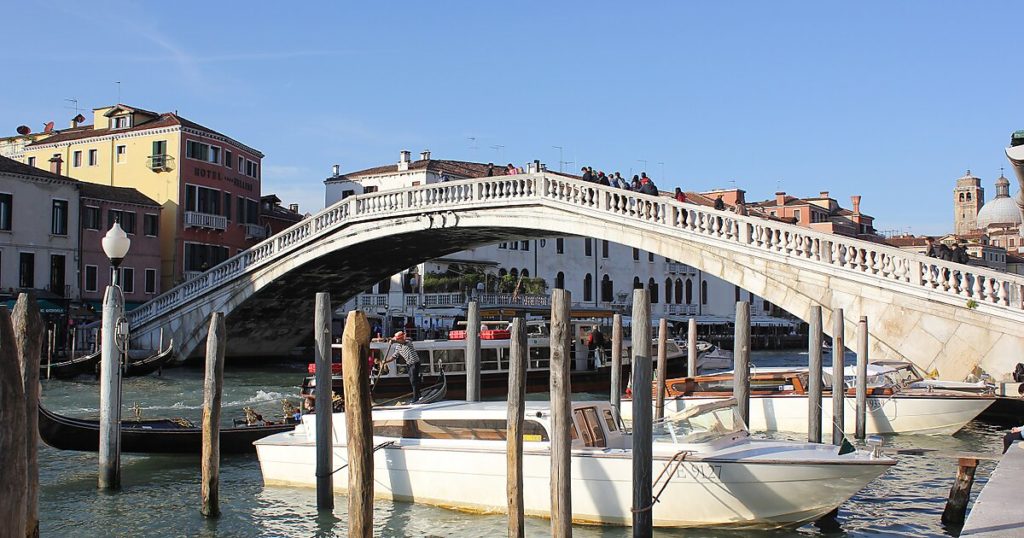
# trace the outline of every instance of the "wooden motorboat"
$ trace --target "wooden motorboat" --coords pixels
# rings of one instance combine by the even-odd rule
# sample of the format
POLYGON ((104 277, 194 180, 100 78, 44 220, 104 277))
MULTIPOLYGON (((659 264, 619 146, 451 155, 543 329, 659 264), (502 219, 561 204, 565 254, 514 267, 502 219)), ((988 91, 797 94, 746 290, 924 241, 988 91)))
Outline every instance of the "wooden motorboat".
MULTIPOLYGON (((200 454, 202 449, 202 427, 183 419, 152 419, 132 420, 128 419, 121 422, 121 451, 140 453, 177 453, 200 454)), ((67 417, 54 413, 39 405, 38 421, 40 437, 47 445, 62 450, 97 451, 99 444, 99 421, 67 417)), ((222 453, 251 453, 255 451, 253 442, 265 436, 292 430, 296 424, 293 420, 279 423, 263 423, 259 425, 220 428, 220 449, 222 453)))
MULTIPOLYGON (((843 503, 896 462, 890 458, 861 451, 845 452, 834 446, 751 438, 736 413, 734 399, 690 409, 654 426, 652 457, 658 500, 651 507, 655 527, 703 527, 762 528, 795 527, 816 519, 843 503)), ((506 511, 506 402, 447 402, 372 409, 375 496, 485 513, 500 513, 506 511)), ((630 526, 632 519, 633 437, 619 426, 608 402, 574 402, 571 407, 571 501, 573 522, 630 526)), ((316 487, 316 435, 314 418, 307 415, 294 431, 263 438, 255 442, 265 485, 316 487)), ((550 408, 546 402, 527 402, 523 432, 524 507, 527 515, 550 516, 550 408)), ((338 490, 347 489, 347 438, 344 414, 333 417, 334 465, 339 468, 333 483, 338 490)))
MULTIPOLYGON (((993 396, 938 389, 917 389, 885 383, 868 385, 866 434, 918 433, 931 434, 953 434, 975 418, 994 402, 993 396)), ((782 431, 806 434, 808 427, 808 368, 753 368, 750 377, 750 405, 749 426, 751 431, 782 431)), ((666 413, 684 410, 689 407, 733 397, 733 371, 690 378, 667 379, 666 413)), ((827 368, 823 375, 822 417, 824 431, 831 430, 832 414, 832 378, 827 368)), ((844 431, 854 433, 855 388, 844 382, 845 410, 844 431)), ((623 400, 622 417, 628 421, 632 414, 631 400, 623 400)))

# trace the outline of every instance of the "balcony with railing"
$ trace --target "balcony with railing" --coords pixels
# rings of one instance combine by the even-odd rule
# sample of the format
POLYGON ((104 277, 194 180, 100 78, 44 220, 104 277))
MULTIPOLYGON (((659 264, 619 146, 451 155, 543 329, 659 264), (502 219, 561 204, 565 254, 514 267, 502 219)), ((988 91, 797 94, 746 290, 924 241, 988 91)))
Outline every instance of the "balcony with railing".
POLYGON ((191 211, 186 211, 184 215, 184 224, 186 228, 205 228, 219 230, 227 230, 227 217, 220 215, 210 214, 191 211))
POLYGON ((689 304, 691 305, 683 304, 665 304, 663 307, 663 312, 668 315, 679 315, 692 316, 698 314, 698 305, 689 304))
POLYGON ((696 269, 688 265, 682 263, 676 262, 669 262, 667 269, 669 273, 684 275, 696 274, 696 269))
POLYGON ((257 224, 244 223, 243 226, 245 231, 246 239, 263 239, 267 237, 267 231, 265 226, 257 224))
POLYGON ((147 157, 147 167, 152 170, 157 172, 164 171, 168 171, 173 169, 174 157, 166 154, 155 154, 147 157))
POLYGON ((388 307, 388 294, 361 294, 358 303, 360 307, 388 307))

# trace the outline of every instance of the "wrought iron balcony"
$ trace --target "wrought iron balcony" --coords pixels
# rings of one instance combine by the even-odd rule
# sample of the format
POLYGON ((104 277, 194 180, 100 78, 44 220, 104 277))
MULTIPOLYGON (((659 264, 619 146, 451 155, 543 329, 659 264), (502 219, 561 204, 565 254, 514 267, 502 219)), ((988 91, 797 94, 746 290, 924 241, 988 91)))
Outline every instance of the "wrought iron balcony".
POLYGON ((174 156, 166 154, 157 154, 155 155, 151 155, 147 157, 147 165, 151 170, 159 172, 160 171, 167 171, 173 169, 174 156))
POLYGON ((246 239, 262 239, 267 237, 267 232, 265 226, 258 224, 243 223, 243 226, 245 230, 246 239))
POLYGON ((227 230, 227 217, 219 215, 202 213, 191 211, 186 211, 184 217, 185 227, 204 228, 219 230, 227 230))

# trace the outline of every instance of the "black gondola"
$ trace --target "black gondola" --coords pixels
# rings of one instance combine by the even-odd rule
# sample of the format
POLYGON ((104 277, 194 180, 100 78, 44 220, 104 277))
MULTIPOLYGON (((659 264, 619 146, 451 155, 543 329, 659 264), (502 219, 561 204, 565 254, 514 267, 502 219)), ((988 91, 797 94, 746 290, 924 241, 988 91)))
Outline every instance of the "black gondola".
MULTIPOLYGON (((177 453, 200 454, 202 449, 202 428, 184 420, 160 419, 143 420, 123 420, 121 427, 121 451, 140 453, 177 453)), ((61 450, 98 451, 99 441, 99 421, 67 417, 51 412, 39 404, 39 431, 41 439, 48 445, 61 450)), ((295 422, 277 424, 220 428, 220 452, 225 453, 255 453, 254 441, 270 435, 295 429, 295 422)))
POLYGON ((124 377, 133 377, 147 375, 159 370, 173 358, 173 338, 165 350, 150 355, 146 354, 144 357, 133 361, 131 350, 129 353, 129 359, 123 373, 124 377))
POLYGON ((98 350, 92 353, 74 358, 64 361, 52 363, 48 366, 45 363, 40 365, 40 375, 45 378, 49 369, 49 376, 61 379, 71 379, 79 375, 87 373, 95 373, 101 357, 101 352, 98 350))
MULTIPOLYGON (((132 350, 128 352, 128 362, 123 373, 123 377, 133 377, 147 375, 159 370, 173 359, 173 339, 166 349, 153 352, 142 350, 132 350)), ((50 376, 60 379, 72 379, 83 374, 97 374, 101 357, 101 351, 96 352, 65 361, 49 364, 50 376)), ((40 365, 40 375, 45 378, 47 374, 47 367, 44 363, 40 365)))

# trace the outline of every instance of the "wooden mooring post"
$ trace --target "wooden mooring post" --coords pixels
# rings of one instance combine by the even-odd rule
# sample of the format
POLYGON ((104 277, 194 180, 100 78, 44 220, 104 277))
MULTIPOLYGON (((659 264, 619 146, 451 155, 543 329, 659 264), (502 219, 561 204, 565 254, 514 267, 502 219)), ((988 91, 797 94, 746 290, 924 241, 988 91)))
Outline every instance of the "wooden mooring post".
POLYGON ((621 415, 621 396, 623 392, 622 383, 622 318, 621 314, 613 314, 611 360, 610 402, 617 417, 621 415))
POLYGON ((201 495, 201 514, 207 517, 216 517, 220 515, 219 500, 220 426, 223 385, 224 359, 226 351, 226 326, 223 312, 212 312, 207 337, 204 388, 204 400, 202 420, 201 495))
POLYGON ((667 319, 661 318, 659 323, 658 346, 657 371, 657 392, 655 410, 655 418, 661 420, 664 416, 667 368, 667 350, 668 328, 667 319))
POLYGON ((832 444, 838 446, 843 445, 845 424, 844 418, 845 410, 844 404, 845 392, 844 358, 845 352, 844 319, 844 312, 842 308, 835 308, 833 312, 833 336, 832 359, 832 389, 831 393, 833 406, 832 421, 832 444))
POLYGON ((632 450, 633 454, 632 471, 632 516, 633 536, 650 537, 653 531, 652 470, 653 464, 652 451, 653 447, 652 430, 652 376, 650 306, 648 289, 635 289, 633 296, 632 321, 632 377, 633 381, 632 400, 632 450))
POLYGON ((745 301, 736 302, 736 311, 734 341, 734 394, 740 415, 745 424, 749 424, 750 412, 750 334, 751 326, 749 302, 745 301))
POLYGON ((3 476, 0 485, 0 536, 23 536, 26 528, 26 518, 28 479, 26 454, 27 420, 24 410, 25 402, 24 386, 17 355, 17 347, 10 315, 6 308, 0 308, 0 410, 0 462, 3 476))
POLYGON ((554 289, 552 295, 550 341, 550 400, 551 412, 550 495, 551 537, 564 538, 572 535, 571 480, 571 443, 570 430, 572 423, 570 372, 570 343, 573 338, 570 321, 571 292, 563 289, 554 289))
POLYGON ((693 377, 697 375, 697 362, 698 358, 697 347, 697 323, 695 318, 689 318, 688 322, 687 345, 687 349, 688 367, 687 374, 689 377, 693 377))
POLYGON ((481 398, 480 392, 481 370, 480 318, 479 305, 478 301, 470 301, 467 310, 467 321, 465 341, 466 345, 466 380, 465 399, 469 402, 478 402, 481 398))
POLYGON ((315 394, 316 436, 316 454, 317 510, 330 510, 334 509, 333 479, 333 382, 331 344, 333 340, 331 330, 332 319, 330 297, 328 293, 319 292, 315 297, 314 333, 315 339, 315 373, 317 390, 315 394))
POLYGON ((13 311, 13 326, 17 348, 17 357, 21 372, 25 399, 26 426, 24 439, 26 446, 26 502, 25 537, 39 537, 38 502, 39 471, 38 466, 38 406, 40 397, 39 390, 39 364, 43 343, 43 329, 44 325, 39 308, 34 296, 24 293, 20 293, 13 311))
POLYGON ((124 315, 123 295, 117 286, 107 286, 105 293, 102 314, 102 335, 100 367, 100 424, 98 458, 99 475, 98 482, 99 488, 105 490, 120 490, 120 450, 121 384, 122 371, 121 366, 121 354, 116 343, 118 330, 117 325, 124 315))
POLYGON ((808 355, 809 359, 808 394, 808 441, 814 443, 822 443, 822 390, 823 380, 822 347, 823 343, 822 326, 822 306, 815 305, 811 307, 809 321, 808 355))
POLYGON ((856 376, 856 406, 855 429, 855 438, 861 440, 866 438, 867 383, 867 368, 869 361, 868 320, 866 316, 861 316, 858 323, 858 334, 856 376))
POLYGON ((958 468, 956 478, 950 491, 948 500, 941 518, 942 523, 949 525, 960 525, 964 523, 968 504, 978 462, 977 458, 962 457, 958 461, 958 468))
POLYGON ((373 532, 373 477, 374 473, 373 458, 371 411, 372 403, 369 386, 368 363, 370 336, 370 328, 364 311, 356 310, 348 313, 342 340, 342 350, 345 414, 347 432, 348 482, 348 517, 350 537, 369 538, 373 532))
POLYGON ((508 390, 507 429, 507 482, 508 536, 521 538, 525 536, 523 477, 523 430, 525 410, 526 382, 526 374, 528 357, 526 328, 523 317, 516 317, 511 323, 508 390))

